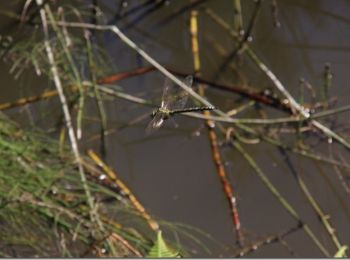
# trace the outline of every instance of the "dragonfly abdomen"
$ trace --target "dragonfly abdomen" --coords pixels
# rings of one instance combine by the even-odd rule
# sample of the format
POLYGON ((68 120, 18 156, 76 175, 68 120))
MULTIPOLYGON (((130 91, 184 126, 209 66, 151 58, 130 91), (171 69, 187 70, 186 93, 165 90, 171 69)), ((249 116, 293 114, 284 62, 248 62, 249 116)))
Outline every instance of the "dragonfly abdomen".
POLYGON ((171 115, 180 113, 193 112, 204 111, 209 110, 213 110, 216 108, 212 107, 189 107, 191 108, 177 109, 173 110, 169 112, 171 115))

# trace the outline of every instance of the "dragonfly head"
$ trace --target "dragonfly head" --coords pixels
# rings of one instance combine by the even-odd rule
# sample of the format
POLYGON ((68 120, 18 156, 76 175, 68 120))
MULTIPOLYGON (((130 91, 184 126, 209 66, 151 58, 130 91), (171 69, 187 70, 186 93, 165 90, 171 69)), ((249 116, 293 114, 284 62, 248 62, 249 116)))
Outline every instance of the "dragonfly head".
POLYGON ((154 110, 153 109, 151 116, 153 118, 154 118, 158 111, 158 109, 154 110))

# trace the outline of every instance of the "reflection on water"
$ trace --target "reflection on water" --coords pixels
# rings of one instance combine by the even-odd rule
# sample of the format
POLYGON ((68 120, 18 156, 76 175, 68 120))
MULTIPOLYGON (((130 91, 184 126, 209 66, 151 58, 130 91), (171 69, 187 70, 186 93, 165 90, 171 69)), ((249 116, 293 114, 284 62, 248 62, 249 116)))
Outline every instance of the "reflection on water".
MULTIPOLYGON (((180 222, 203 230, 225 246, 219 245, 211 240, 205 242, 212 252, 211 256, 231 256, 237 252, 234 230, 228 204, 222 190, 211 155, 210 144, 202 121, 176 115, 180 128, 174 128, 170 123, 149 137, 145 136, 144 130, 151 116, 119 131, 111 131, 107 138, 107 163, 118 170, 120 176, 130 187, 152 214, 168 221, 180 222)), ((263 2, 252 31, 250 45, 260 58, 299 101, 301 77, 319 94, 321 90, 325 63, 330 63, 333 76, 331 96, 338 96, 337 105, 347 105, 350 95, 347 86, 350 61, 348 41, 350 37, 348 14, 350 10, 350 4, 346 1, 315 0, 305 1, 276 0, 263 2)), ((263 141, 243 145, 271 181, 296 210, 304 222, 308 224, 325 247, 333 254, 336 250, 331 240, 300 188, 297 176, 301 176, 324 212, 328 214, 342 244, 350 244, 350 233, 345 231, 349 225, 350 213, 347 203, 348 195, 342 188, 333 168, 292 153, 287 153, 263 141)), ((246 245, 255 241, 273 241, 249 253, 250 257, 286 257, 290 256, 317 257, 323 256, 315 245, 301 229, 285 236, 281 236, 298 224, 256 176, 241 154, 224 143, 220 148, 227 165, 228 174, 236 195, 241 223, 246 245)), ((106 14, 106 21, 121 27, 129 37, 164 66, 185 74, 193 74, 192 58, 188 25, 189 12, 183 8, 189 1, 156 1, 165 5, 150 4, 148 0, 142 5, 137 1, 100 1, 100 6, 106 14)), ((255 90, 274 89, 273 84, 245 54, 234 55, 223 71, 219 68, 237 48, 231 36, 202 10, 204 6, 211 9, 229 24, 234 24, 233 1, 202 1, 194 7, 199 10, 199 40, 203 78, 255 90)), ((111 73, 147 66, 143 60, 111 33, 94 33, 97 42, 107 49, 107 55, 112 59, 111 73)), ((109 129, 114 129, 143 115, 152 113, 152 109, 117 99, 105 102, 109 129)), ((161 96, 163 78, 159 73, 154 72, 118 82, 126 93, 156 100, 161 96)), ((245 106, 240 113, 240 117, 256 117, 255 105, 246 106, 248 101, 235 94, 207 88, 208 96, 211 102, 224 111, 245 106)), ((3 87, 7 85, 14 86, 25 79, 33 78, 32 72, 23 74, 20 80, 14 81, 7 76, 3 83, 2 102, 42 92, 42 88, 35 82, 18 89, 3 87)), ((50 115, 40 110, 53 104, 44 102, 30 105, 33 125, 46 125, 50 115)), ((243 24, 246 29, 255 7, 254 1, 242 1, 243 24)), ((344 152, 339 147, 319 142, 319 136, 315 136, 319 151, 326 155, 344 152)), ((98 134, 99 125, 91 119, 84 124, 86 137, 98 134)), ((341 114, 328 120, 334 128, 340 126, 347 120, 347 114, 341 114)), ((10 116, 20 121, 28 116, 20 109, 7 112, 10 116)), ((260 112, 283 117, 284 114, 261 105, 260 112)), ((92 103, 86 110, 87 117, 96 117, 96 110, 92 103)), ((286 134, 281 136, 286 143, 294 144, 297 140, 291 135, 286 134)), ((96 141, 81 144, 87 147, 98 146, 98 139, 91 139, 96 141)), ((310 102, 311 94, 305 90, 305 103, 310 102)), ((61 109, 54 101, 56 113, 61 109)), ((208 255, 199 251, 198 256, 208 255)), ((187 240, 189 247, 194 246, 187 240)), ((345 160, 348 154, 343 153, 345 160)))

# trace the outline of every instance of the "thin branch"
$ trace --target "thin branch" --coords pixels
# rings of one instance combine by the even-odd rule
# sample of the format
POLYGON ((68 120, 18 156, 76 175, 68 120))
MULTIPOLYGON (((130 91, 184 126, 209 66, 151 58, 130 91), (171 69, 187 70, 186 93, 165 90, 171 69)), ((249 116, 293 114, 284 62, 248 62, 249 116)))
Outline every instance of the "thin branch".
POLYGON ((130 201, 134 207, 147 222, 152 230, 157 231, 159 231, 159 226, 157 222, 147 213, 145 209, 138 200, 132 193, 128 187, 118 178, 115 172, 111 169, 98 157, 96 153, 93 152, 93 150, 88 150, 88 154, 91 159, 100 167, 101 167, 111 180, 115 182, 120 189, 122 190, 125 195, 130 201))
MULTIPOLYGON (((297 112, 305 118, 310 118, 310 112, 298 103, 292 96, 277 77, 259 58, 249 46, 246 46, 246 52, 248 55, 254 62, 265 74, 273 83, 276 88, 286 97, 294 115, 297 112)), ((330 129, 319 122, 315 120, 311 120, 311 124, 322 132, 327 136, 334 139, 345 147, 350 151, 350 143, 342 137, 330 129)), ((211 10, 206 7, 205 11, 215 22, 229 32, 229 33, 235 40, 238 37, 234 30, 231 29, 230 26, 211 10)))
POLYGON ((330 216, 324 213, 320 206, 312 195, 306 184, 303 180, 300 175, 295 168, 287 152, 284 150, 280 148, 279 150, 285 160, 286 163, 288 167, 292 173, 298 184, 304 195, 311 206, 321 221, 321 222, 334 243, 338 250, 341 248, 342 244, 340 243, 338 238, 336 234, 336 230, 331 224, 329 220, 330 216))
POLYGON ((232 140, 231 143, 237 150, 245 159, 254 170, 263 183, 267 188, 276 198, 292 217, 299 223, 303 223, 302 226, 305 232, 316 245, 319 249, 326 257, 330 257, 330 255, 326 248, 322 244, 307 224, 304 223, 299 215, 292 206, 282 195, 277 189, 271 182, 254 160, 243 148, 238 142, 232 140))
MULTIPOLYGON (((238 22, 234 17, 236 32, 240 35, 243 34, 243 36, 239 41, 238 45, 235 48, 228 56, 219 68, 218 71, 213 78, 215 82, 226 69, 229 64, 238 56, 243 52, 247 44, 251 41, 252 37, 252 32, 258 16, 258 14, 260 10, 261 4, 261 0, 256 0, 254 9, 246 31, 244 33, 243 28, 240 28, 241 24, 238 18, 238 22), (237 26, 236 24, 237 22, 238 24, 237 26)), ((237 1, 239 5, 236 7, 240 9, 240 0, 234 0, 235 4, 237 1)), ((237 16, 241 17, 241 10, 237 15, 237 16)), ((236 17, 236 14, 233 16, 236 17)))
MULTIPOLYGON (((82 82, 78 69, 75 64, 72 56, 68 48, 68 42, 66 42, 66 39, 62 34, 57 25, 57 21, 56 21, 52 12, 49 6, 48 5, 45 9, 48 14, 51 24, 54 30, 58 36, 58 39, 63 49, 65 55, 72 71, 73 75, 79 90, 79 101, 78 105, 77 126, 76 133, 78 141, 82 136, 82 125, 83 115, 85 104, 85 97, 82 85, 82 82)), ((66 21, 62 20, 63 24, 66 21)), ((65 25, 61 27, 65 28, 65 25)))
POLYGON ((186 12, 190 11, 202 4, 208 1, 209 0, 196 0, 194 1, 190 1, 190 3, 186 5, 181 7, 173 12, 172 14, 165 18, 152 25, 150 29, 152 31, 158 29, 162 26, 164 26, 168 24, 172 21, 177 17, 185 13, 186 12))
POLYGON ((253 243, 253 244, 246 247, 241 250, 236 254, 235 253, 234 257, 242 257, 250 253, 255 251, 259 248, 265 245, 268 245, 274 243, 279 242, 289 235, 294 233, 300 230, 301 227, 302 229, 302 225, 301 223, 297 223, 299 224, 279 234, 275 235, 269 236, 259 241, 253 243))
MULTIPOLYGON (((91 220, 99 222, 97 215, 93 214, 95 206, 86 178, 83 167, 79 150, 72 123, 71 117, 67 103, 67 100, 65 96, 63 91, 63 87, 59 75, 57 67, 52 48, 50 44, 50 40, 48 26, 45 9, 40 9, 40 13, 44 34, 45 37, 44 40, 45 47, 51 71, 56 88, 58 94, 62 105, 62 109, 64 114, 66 125, 68 132, 72 149, 76 162, 78 166, 80 176, 87 198, 87 202, 90 208, 90 214, 91 220)), ((36 0, 36 2, 39 6, 43 4, 43 0, 36 0)))
POLYGON ((92 58, 93 52, 91 42, 91 38, 90 31, 86 30, 85 29, 84 35, 86 40, 89 69, 91 75, 91 79, 94 92, 95 96, 96 103, 98 108, 99 116, 101 120, 100 135, 101 156, 104 158, 106 154, 106 144, 107 118, 106 113, 101 95, 101 94, 96 85, 97 80, 95 72, 95 69, 93 61, 93 56, 92 58))
POLYGON ((241 4, 241 0, 233 0, 234 10, 234 15, 233 13, 234 21, 234 27, 237 34, 242 35, 244 34, 243 23, 242 9, 241 4))
MULTIPOLYGON (((155 60, 139 47, 129 38, 122 32, 120 30, 117 26, 93 25, 84 23, 63 22, 58 23, 62 26, 67 26, 71 27, 91 29, 100 30, 109 30, 116 34, 122 41, 135 51, 147 61, 168 78, 186 91, 194 98, 205 106, 210 107, 215 107, 215 106, 195 92, 192 88, 189 87, 165 68, 155 60)), ((219 110, 216 110, 217 113, 223 116, 226 116, 225 113, 219 110)))
MULTIPOLYGON (((218 145, 217 136, 213 126, 216 124, 211 120, 207 119, 206 123, 208 131, 208 136, 211 148, 212 153, 212 157, 216 167, 217 173, 222 184, 224 192, 226 196, 229 203, 234 227, 238 245, 243 247, 243 236, 241 230, 241 223, 237 207, 237 200, 231 184, 229 180, 224 166, 222 160, 220 152, 218 145)), ((197 11, 192 11, 191 14, 190 23, 191 43, 193 56, 193 60, 195 75, 199 77, 201 69, 201 64, 199 52, 198 29, 197 11)), ((201 96, 204 96, 205 92, 203 85, 199 85, 199 92, 201 96)), ((208 111, 204 111, 203 114, 205 116, 210 116, 211 113, 208 111)))

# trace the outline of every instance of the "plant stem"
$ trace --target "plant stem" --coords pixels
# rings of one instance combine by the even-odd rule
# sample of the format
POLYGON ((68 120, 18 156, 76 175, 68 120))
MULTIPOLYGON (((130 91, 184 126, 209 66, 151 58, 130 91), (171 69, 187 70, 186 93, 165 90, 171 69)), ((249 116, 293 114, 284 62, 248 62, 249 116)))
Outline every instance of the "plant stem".
MULTIPOLYGON (((76 162, 78 166, 80 176, 85 192, 87 198, 87 202, 90 208, 90 217, 93 222, 99 223, 98 216, 93 213, 95 208, 94 202, 88 185, 82 164, 81 157, 79 150, 72 123, 70 112, 67 104, 67 100, 64 94, 62 83, 58 71, 52 48, 50 44, 50 40, 47 20, 46 13, 47 5, 44 9, 40 9, 40 13, 44 34, 44 43, 51 71, 56 88, 58 94, 62 105, 62 109, 64 114, 66 125, 68 132, 72 149, 76 162)), ((36 3, 40 6, 44 2, 41 0, 36 0, 36 3)))
POLYGON ((281 204, 287 211, 297 222, 302 223, 302 227, 306 233, 326 257, 330 257, 330 255, 326 248, 324 247, 309 227, 308 225, 303 222, 299 215, 292 206, 279 192, 276 187, 272 184, 268 178, 259 167, 254 160, 243 148, 239 143, 235 141, 231 141, 231 144, 239 151, 254 170, 254 171, 262 181, 268 189, 278 200, 281 204))
MULTIPOLYGON (((237 207, 237 200, 231 184, 228 179, 226 171, 224 166, 222 160, 218 144, 217 135, 214 129, 213 125, 215 125, 213 121, 207 118, 206 124, 208 131, 208 136, 211 148, 212 155, 213 161, 216 167, 217 173, 222 184, 225 195, 229 203, 230 208, 237 241, 237 243, 241 248, 243 245, 243 236, 241 230, 241 223, 237 207)), ((190 21, 191 45, 192 47, 193 61, 195 76, 200 76, 201 66, 200 55, 199 51, 198 30, 198 18, 197 20, 198 12, 196 11, 192 11, 190 21)), ((204 86, 200 84, 199 89, 199 94, 203 97, 205 94, 204 86)), ((203 114, 205 116, 210 116, 211 113, 208 111, 204 111, 203 114)))

